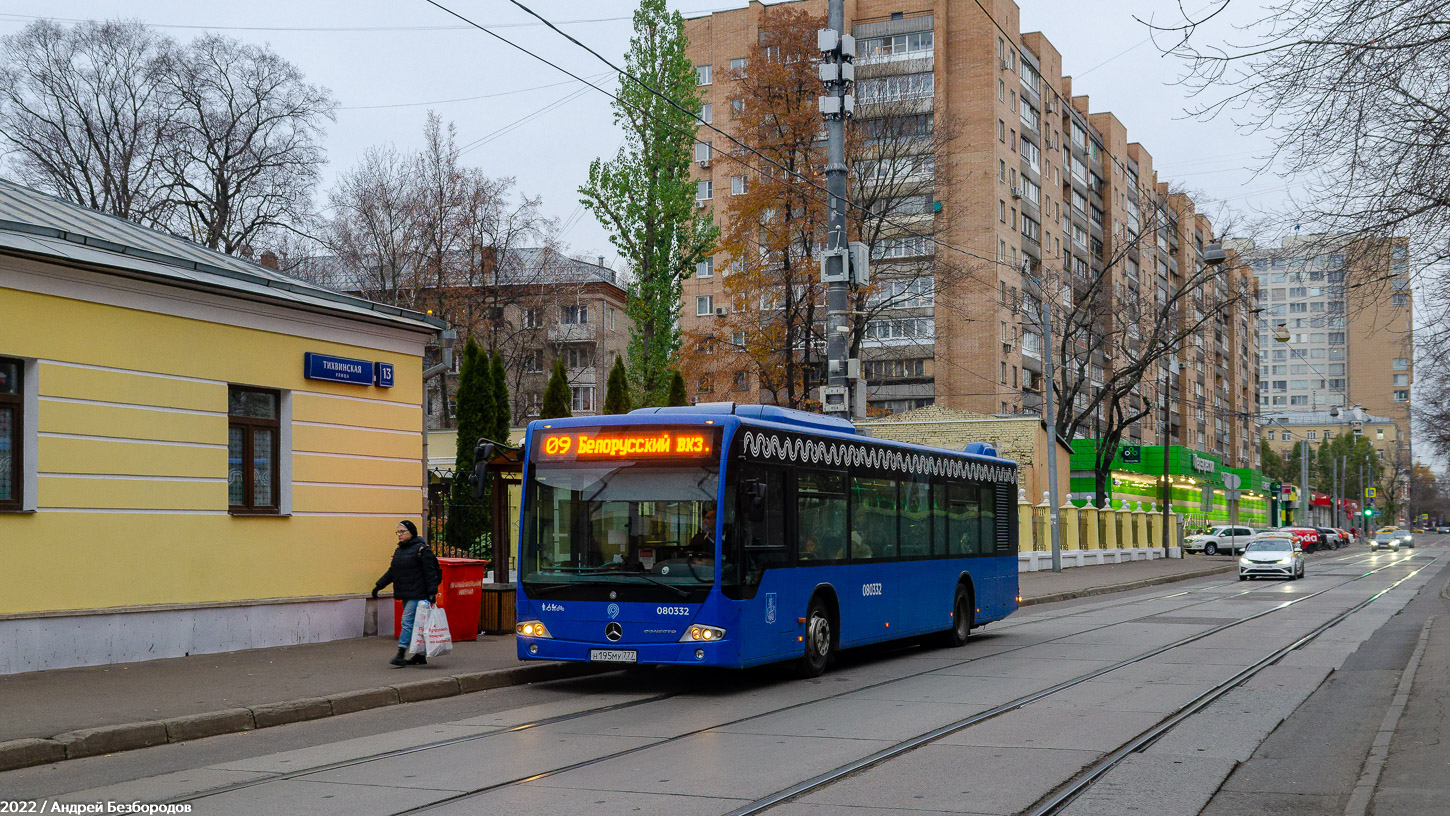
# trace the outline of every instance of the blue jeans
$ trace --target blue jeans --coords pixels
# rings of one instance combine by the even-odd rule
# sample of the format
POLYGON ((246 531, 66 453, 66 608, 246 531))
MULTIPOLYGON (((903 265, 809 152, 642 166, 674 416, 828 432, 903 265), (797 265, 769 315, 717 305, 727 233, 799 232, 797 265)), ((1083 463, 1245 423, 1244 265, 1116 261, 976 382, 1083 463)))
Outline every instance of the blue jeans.
POLYGON ((411 641, 418 606, 421 601, 417 600, 409 600, 404 602, 400 636, 398 644, 399 648, 407 649, 411 641))

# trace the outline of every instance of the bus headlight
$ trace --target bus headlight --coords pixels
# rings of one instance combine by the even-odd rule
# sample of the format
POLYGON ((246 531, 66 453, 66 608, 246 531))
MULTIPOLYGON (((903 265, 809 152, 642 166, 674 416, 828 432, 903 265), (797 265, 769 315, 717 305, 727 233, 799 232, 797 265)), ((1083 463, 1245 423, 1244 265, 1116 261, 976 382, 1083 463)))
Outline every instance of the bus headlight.
POLYGON ((545 638, 552 638, 544 624, 540 621, 534 621, 523 621, 516 624, 515 630, 517 635, 526 637, 545 638))
POLYGON ((702 625, 691 625, 681 638, 680 642, 710 642, 722 640, 726 634, 725 630, 717 627, 702 625))

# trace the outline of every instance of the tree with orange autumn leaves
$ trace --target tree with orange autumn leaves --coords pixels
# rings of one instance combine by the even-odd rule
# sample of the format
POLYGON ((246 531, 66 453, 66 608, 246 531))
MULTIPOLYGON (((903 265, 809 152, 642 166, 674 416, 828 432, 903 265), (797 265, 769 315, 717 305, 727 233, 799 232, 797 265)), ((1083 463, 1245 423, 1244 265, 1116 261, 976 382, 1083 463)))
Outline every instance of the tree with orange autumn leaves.
MULTIPOLYGON (((821 93, 815 32, 826 24, 823 17, 787 6, 768 10, 757 41, 748 52, 746 70, 734 76, 737 98, 730 100, 727 129, 750 150, 726 148, 731 175, 745 175, 745 191, 728 196, 718 255, 727 315, 685 334, 682 361, 690 382, 699 397, 739 388, 737 378, 756 381, 760 401, 796 408, 818 409, 815 390, 825 374, 825 287, 820 278, 820 251, 825 245, 826 209, 824 124, 817 101, 821 93)), ((848 125, 847 151, 851 197, 848 221, 851 239, 865 241, 874 252, 872 284, 852 291, 851 355, 859 356, 873 318, 932 314, 936 291, 977 271, 940 254, 928 236, 944 228, 947 216, 933 214, 934 189, 943 182, 935 160, 956 136, 953 123, 934 120, 929 104, 886 100, 858 110, 848 125), (911 238, 922 251, 902 254, 892 248, 911 238)), ((935 340, 930 334, 886 350, 886 354, 922 356, 935 340)))

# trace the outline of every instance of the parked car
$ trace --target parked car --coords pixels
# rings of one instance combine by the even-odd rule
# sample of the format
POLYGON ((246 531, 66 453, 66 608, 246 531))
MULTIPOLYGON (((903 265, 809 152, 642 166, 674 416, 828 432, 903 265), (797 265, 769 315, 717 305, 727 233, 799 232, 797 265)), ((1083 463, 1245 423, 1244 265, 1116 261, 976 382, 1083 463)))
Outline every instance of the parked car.
POLYGON ((1258 577, 1277 577, 1295 580, 1303 577, 1305 570, 1304 554, 1299 545, 1293 538, 1282 535, 1262 535, 1249 543, 1243 555, 1239 560, 1239 580, 1243 581, 1258 577))
POLYGON ((1202 552, 1207 555, 1214 555, 1221 551, 1235 553, 1243 551, 1254 536, 1256 531, 1250 527, 1225 525, 1212 528, 1205 533, 1189 537, 1184 543, 1184 552, 1202 552))
POLYGON ((1389 532, 1381 531, 1373 534, 1370 540, 1369 545, 1372 552, 1383 549, 1398 552, 1400 545, 1400 538, 1397 532, 1391 531, 1389 532))
POLYGON ((1415 548, 1413 536, 1409 530, 1403 528, 1396 531, 1400 537, 1400 543, 1402 547, 1411 548, 1415 548))
POLYGON ((1316 529, 1320 534, 1320 548, 1328 550, 1336 550, 1347 544, 1347 539, 1342 539, 1339 534, 1338 530, 1334 528, 1321 527, 1316 529))
POLYGON ((1318 529, 1309 527, 1288 527, 1275 531, 1287 535, 1299 545, 1301 550, 1307 553, 1316 551, 1320 546, 1321 535, 1318 529))
POLYGON ((1358 537, 1352 532, 1343 528, 1336 528, 1337 532, 1341 535, 1342 539, 1346 544, 1351 546, 1358 543, 1358 537))
POLYGON ((1443 534, 1450 533, 1450 525, 1440 525, 1435 528, 1435 532, 1439 534, 1443 534))

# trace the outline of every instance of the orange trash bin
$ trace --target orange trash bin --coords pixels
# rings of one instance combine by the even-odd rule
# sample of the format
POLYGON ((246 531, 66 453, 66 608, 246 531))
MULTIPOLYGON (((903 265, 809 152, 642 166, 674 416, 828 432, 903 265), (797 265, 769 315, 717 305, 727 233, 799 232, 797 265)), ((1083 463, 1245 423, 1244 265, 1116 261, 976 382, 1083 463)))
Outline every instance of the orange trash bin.
MULTIPOLYGON (((472 641, 477 639, 480 617, 481 589, 489 561, 484 559, 454 558, 439 557, 438 561, 442 572, 442 578, 438 591, 438 603, 444 610, 447 616, 452 641, 472 641)), ((394 616, 394 638, 401 637, 402 601, 395 599, 394 616)))

